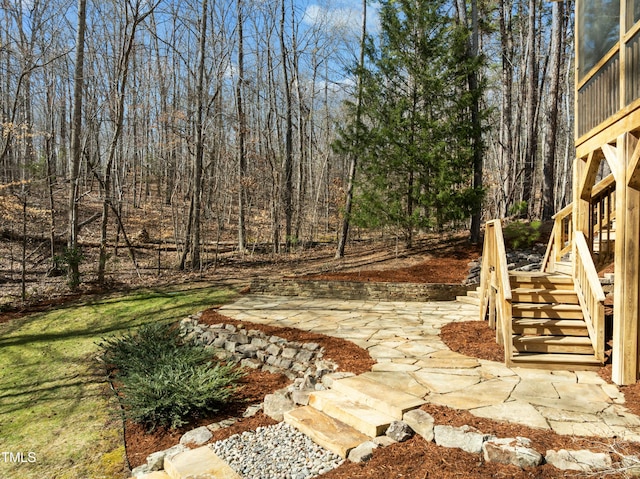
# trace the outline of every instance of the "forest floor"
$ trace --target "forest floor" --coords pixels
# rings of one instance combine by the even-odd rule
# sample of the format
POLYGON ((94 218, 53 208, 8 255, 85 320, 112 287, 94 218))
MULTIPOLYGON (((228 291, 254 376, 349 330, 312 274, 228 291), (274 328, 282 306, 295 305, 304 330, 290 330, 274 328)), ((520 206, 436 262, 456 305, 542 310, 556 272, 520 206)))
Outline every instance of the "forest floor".
MULTIPOLYGON (((441 236, 433 235, 421 237, 410 250, 392 240, 356 241, 350 245, 346 259, 333 259, 334 246, 316 245, 289 255, 276 256, 266 253, 241 254, 234 252, 219 254, 214 263, 199 273, 180 273, 174 270, 146 268, 141 274, 111 275, 111 281, 104 289, 91 282, 84 284, 77 296, 91 292, 195 281, 231 281, 243 284, 256 277, 313 276, 325 279, 430 283, 460 283, 465 279, 469 268, 468 263, 481 255, 480 247, 469 244, 464 234, 441 236)), ((547 465, 529 470, 482 461, 481 457, 458 450, 441 448, 414 436, 410 441, 377 450, 372 460, 364 464, 347 463, 324 475, 323 479, 367 478, 372 479, 404 478, 413 479, 437 478, 450 479, 464 476, 478 478, 547 478, 558 477, 559 470, 547 465)), ((241 396, 213 417, 200 418, 179 430, 157 430, 150 434, 130 423, 126 429, 126 449, 131 468, 141 464, 149 453, 174 445, 185 430, 240 415, 246 406, 261 401, 265 395, 288 384, 285 376, 253 371, 245 378, 241 396)), ((467 424, 487 433, 502 437, 526 436, 533 441, 533 447, 543 454, 549 449, 572 449, 587 448, 611 453, 615 457, 621 447, 629 447, 631 452, 639 452, 638 448, 596 438, 569 437, 507 423, 478 418, 467 412, 440 407, 424 406, 438 423, 459 426, 467 424)), ((250 325, 291 340, 319 342, 326 350, 325 356, 339 364, 342 370, 360 373, 371 368, 372 360, 365 350, 339 339, 292 329, 250 325)), ((493 339, 494 333, 481 322, 458 323, 443 330, 443 339, 452 350, 476 357, 500 361, 502 352, 493 339)), ((14 286, 12 291, 5 290, 5 311, 0 316, 1 322, 69 300, 72 296, 64 293, 65 289, 60 280, 44 283, 31 283, 33 294, 30 302, 23 304, 16 300, 15 274, 6 284, 14 286)), ((219 440, 239 432, 275 423, 260 413, 254 417, 240 420, 230 427, 217 431, 211 440, 219 440)), ((627 400, 626 407, 640 414, 640 386, 623 387, 627 400)), ((202 319, 207 322, 236 322, 212 309, 205 312, 202 319)), ((156 251, 143 246, 139 251, 139 259, 148 255, 151 264, 156 251)), ((603 367, 602 376, 610 380, 610 371, 603 367)), ((607 477, 626 477, 622 474, 613 472, 607 477)))

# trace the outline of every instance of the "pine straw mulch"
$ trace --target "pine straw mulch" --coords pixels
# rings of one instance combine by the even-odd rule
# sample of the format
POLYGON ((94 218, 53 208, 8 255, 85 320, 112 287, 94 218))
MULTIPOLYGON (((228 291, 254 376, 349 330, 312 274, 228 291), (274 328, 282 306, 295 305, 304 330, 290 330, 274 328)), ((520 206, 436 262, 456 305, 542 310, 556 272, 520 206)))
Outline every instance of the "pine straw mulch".
MULTIPOLYGON (((321 477, 325 479, 388 479, 392 478, 415 479, 435 478, 444 479, 471 477, 480 479, 507 478, 530 478, 585 477, 584 473, 562 472, 548 464, 527 471, 513 466, 484 462, 481 456, 459 450, 439 447, 417 436, 410 440, 375 451, 373 459, 363 465, 348 462, 321 477)), ((620 460, 615 451, 640 455, 640 445, 599 438, 560 436, 552 432, 499 421, 475 417, 469 412, 425 404, 422 408, 433 416, 436 424, 456 426, 469 425, 485 433, 503 437, 523 436, 531 439, 533 448, 542 454, 551 449, 589 449, 593 451, 609 452, 616 463, 620 460)), ((131 425, 127 428, 127 452, 132 468, 142 463, 148 454, 177 444, 181 434, 194 427, 214 423, 226 418, 240 416, 247 405, 259 402, 266 395, 290 383, 284 376, 251 370, 245 379, 244 388, 236 401, 213 417, 199 419, 176 431, 158 430, 151 434, 131 425)), ((359 374, 369 370, 374 363, 365 350, 345 340, 299 330, 241 322, 224 316, 214 309, 204 312, 201 321, 208 324, 223 323, 238 325, 243 324, 248 329, 258 329, 291 341, 316 342, 325 348, 325 357, 337 363, 340 370, 359 374)), ((495 343, 494 332, 487 327, 486 323, 472 321, 460 323, 452 323, 443 329, 442 338, 452 350, 483 359, 501 361, 501 352, 495 343)), ((274 424, 273 420, 260 413, 253 417, 236 422, 233 426, 216 431, 210 442, 221 440, 235 434, 274 424)), ((631 394, 627 398, 630 409, 639 404, 635 399, 639 396, 631 394)), ((626 477, 621 473, 612 473, 605 477, 626 477)), ((634 387, 626 389, 626 393, 640 389, 634 387)))

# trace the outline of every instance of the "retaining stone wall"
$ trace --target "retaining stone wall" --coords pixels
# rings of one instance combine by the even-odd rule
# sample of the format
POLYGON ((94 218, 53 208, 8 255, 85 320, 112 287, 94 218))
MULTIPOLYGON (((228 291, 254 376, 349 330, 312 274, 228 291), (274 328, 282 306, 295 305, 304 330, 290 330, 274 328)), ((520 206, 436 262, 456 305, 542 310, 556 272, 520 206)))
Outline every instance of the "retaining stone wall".
POLYGON ((327 298, 349 300, 411 301, 453 301, 458 296, 464 295, 473 287, 458 284, 404 283, 360 282, 352 281, 328 281, 293 279, 271 280, 262 280, 258 279, 251 282, 251 292, 258 294, 306 297, 315 298, 327 298))

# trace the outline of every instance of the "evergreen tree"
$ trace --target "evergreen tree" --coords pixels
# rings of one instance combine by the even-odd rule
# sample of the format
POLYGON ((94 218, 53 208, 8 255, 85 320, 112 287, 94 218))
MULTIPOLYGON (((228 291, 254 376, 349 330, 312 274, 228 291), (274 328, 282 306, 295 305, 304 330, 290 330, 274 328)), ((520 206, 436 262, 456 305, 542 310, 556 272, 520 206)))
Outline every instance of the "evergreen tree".
POLYGON ((360 168, 352 220, 363 226, 390 226, 400 232, 410 247, 416 228, 433 227, 442 228, 448 221, 467 218, 481 196, 473 190, 472 181, 473 170, 472 125, 469 112, 473 97, 479 92, 469 92, 467 80, 470 69, 477 69, 479 65, 467 56, 468 32, 447 14, 448 3, 442 0, 424 2, 416 0, 383 0, 380 11, 381 29, 379 45, 368 49, 366 70, 361 72, 362 90, 361 121, 357 126, 354 121, 342 128, 340 141, 336 145, 341 152, 358 155, 360 168))

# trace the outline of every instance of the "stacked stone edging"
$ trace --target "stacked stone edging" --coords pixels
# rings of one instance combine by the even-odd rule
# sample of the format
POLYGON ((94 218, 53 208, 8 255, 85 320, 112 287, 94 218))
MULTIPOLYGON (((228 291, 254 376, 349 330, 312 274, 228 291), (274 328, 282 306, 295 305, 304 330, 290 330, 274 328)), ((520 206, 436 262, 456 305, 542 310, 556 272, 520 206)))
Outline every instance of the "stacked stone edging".
POLYGON ((325 298, 351 300, 410 301, 453 301, 458 296, 466 294, 471 288, 462 284, 412 283, 340 281, 310 280, 291 278, 276 280, 254 279, 250 287, 251 293, 270 295, 307 297, 312 298, 325 298))
POLYGON ((324 374, 335 371, 338 366, 334 363, 323 359, 324 349, 317 343, 310 342, 306 343, 293 342, 274 335, 269 335, 259 330, 246 330, 243 325, 222 324, 207 325, 199 323, 200 313, 183 319, 180 323, 180 332, 182 336, 206 347, 210 347, 214 349, 218 358, 239 362, 241 366, 253 369, 261 369, 268 372, 283 374, 292 380, 299 378, 313 378, 318 381, 324 374))

